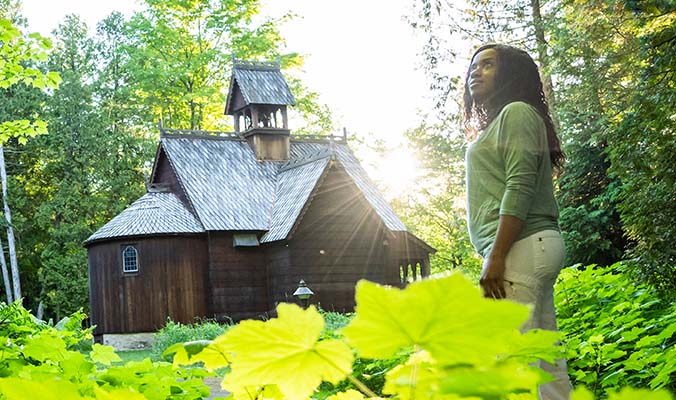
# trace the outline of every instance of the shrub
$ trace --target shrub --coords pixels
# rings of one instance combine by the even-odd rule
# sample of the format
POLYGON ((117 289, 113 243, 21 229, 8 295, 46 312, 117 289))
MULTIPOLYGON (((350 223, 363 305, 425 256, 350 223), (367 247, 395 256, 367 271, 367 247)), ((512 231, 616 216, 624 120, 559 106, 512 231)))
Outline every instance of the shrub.
POLYGON ((0 304, 0 383, 0 399, 7 400, 42 399, 74 400, 81 399, 201 399, 209 396, 209 389, 201 380, 208 373, 200 368, 176 370, 166 362, 152 363, 149 359, 118 366, 111 365, 121 361, 110 346, 91 344, 91 329, 82 330, 81 325, 84 314, 79 311, 60 321, 55 326, 36 319, 17 302, 10 305, 0 304))
POLYGON ((320 309, 319 311, 324 319, 325 323, 324 329, 322 333, 322 338, 337 338, 341 337, 340 330, 348 325, 353 318, 355 314, 351 313, 328 312, 320 309))
POLYGON ((166 325, 159 332, 155 334, 152 350, 152 354, 154 359, 171 361, 171 357, 161 357, 165 350, 174 344, 198 340, 212 340, 221 335, 231 326, 229 325, 223 325, 211 320, 202 320, 193 324, 182 324, 168 320, 166 325))
POLYGON ((637 285, 625 272, 625 266, 619 263, 605 268, 594 266, 572 268, 562 271, 558 285, 556 298, 559 327, 564 334, 564 341, 567 345, 569 372, 575 383, 587 385, 597 396, 605 397, 608 391, 624 386, 640 387, 653 389, 666 388, 673 392, 676 388, 676 304, 659 299, 653 289, 646 285, 637 285))
MULTIPOLYGON (((278 317, 267 321, 243 321, 213 342, 195 341, 171 347, 166 353, 175 353, 174 365, 202 362, 209 370, 230 365, 231 370, 224 378, 223 387, 234 393, 235 397, 252 398, 298 399, 309 397, 323 381, 342 388, 345 379, 369 397, 378 397, 361 379, 367 375, 362 372, 373 366, 379 369, 384 381, 382 393, 400 398, 464 398, 505 398, 509 395, 531 395, 537 385, 547 379, 542 371, 528 364, 538 359, 553 360, 561 355, 559 347, 553 345, 560 336, 552 332, 536 331, 521 334, 517 329, 528 317, 528 307, 509 302, 484 299, 474 285, 457 274, 446 278, 416 282, 401 290, 363 281, 356 288, 357 309, 354 317, 345 328, 333 335, 322 335, 326 322, 313 306, 304 311, 295 305, 282 303, 277 308, 278 317), (355 353, 365 364, 355 363, 355 353)), ((364 399, 357 391, 348 390, 330 398, 364 399)), ((330 393, 323 387, 319 398, 330 393)))

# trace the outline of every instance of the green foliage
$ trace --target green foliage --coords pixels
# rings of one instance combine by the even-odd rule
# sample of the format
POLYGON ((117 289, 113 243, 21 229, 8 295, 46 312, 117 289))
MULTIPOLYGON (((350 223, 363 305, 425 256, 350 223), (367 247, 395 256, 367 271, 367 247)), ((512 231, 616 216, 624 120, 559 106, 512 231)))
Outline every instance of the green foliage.
MULTIPOLYGON (((497 41, 516 45, 529 51, 540 65, 546 94, 567 156, 567 163, 557 183, 561 225, 567 246, 567 263, 609 265, 623 258, 633 260, 630 266, 639 281, 652 283, 666 299, 676 293, 676 253, 673 249, 676 223, 674 188, 676 181, 674 135, 676 76, 674 69, 676 49, 676 8, 673 1, 653 0, 604 0, 504 1, 468 0, 465 8, 452 2, 417 1, 409 22, 424 38, 423 62, 437 106, 427 120, 453 121, 461 118, 460 108, 449 101, 461 95, 449 96, 461 81, 463 71, 451 71, 448 67, 455 64, 467 65, 471 48, 458 48, 456 44, 469 39, 473 45, 497 41), (552 93, 547 93, 550 81, 557 83, 552 93)), ((424 154, 436 159, 435 148, 424 154)), ((453 159, 454 152, 446 151, 446 157, 453 159)))
MULTIPOLYGON (((205 360, 199 355, 205 352, 211 368, 229 365, 232 371, 223 380, 223 387, 233 392, 235 399, 275 398, 306 399, 322 380, 335 383, 347 377, 362 393, 373 398, 375 393, 351 374, 354 350, 361 358, 387 358, 405 355, 406 362, 387 372, 383 392, 402 399, 417 398, 461 398, 465 397, 502 398, 510 394, 533 395, 537 384, 547 381, 547 374, 527 364, 538 359, 552 360, 561 354, 561 349, 553 345, 559 337, 554 332, 534 331, 522 335, 517 329, 528 318, 529 308, 514 303, 484 299, 478 289, 457 273, 447 278, 415 282, 404 290, 394 289, 363 281, 357 287, 357 306, 355 317, 343 331, 346 340, 354 349, 349 348, 342 340, 332 338, 320 339, 324 321, 314 307, 304 310, 294 305, 282 304, 278 307, 278 318, 267 321, 244 321, 207 346, 203 343, 187 343, 174 364, 205 360), (494 380, 492 385, 476 383, 494 380), (201 353, 193 354, 197 348, 203 349, 201 353)), ((355 391, 336 395, 332 398, 361 398, 355 391)))
POLYGON ((568 364, 571 377, 576 383, 586 385, 598 396, 605 396, 608 392, 624 386, 651 388, 667 388, 675 392, 676 372, 676 304, 656 298, 654 290, 645 285, 634 285, 626 273, 626 267, 619 263, 610 267, 602 268, 591 266, 584 268, 572 268, 562 271, 561 278, 557 286, 556 302, 558 313, 559 328, 565 333, 564 340, 568 348, 568 364))
MULTIPOLYGON (((88 292, 86 250, 81 244, 94 230, 111 218, 127 204, 141 195, 143 190, 140 166, 150 149, 141 138, 134 138, 128 130, 119 129, 112 132, 105 128, 109 120, 96 111, 94 76, 98 60, 94 41, 88 37, 87 28, 79 18, 70 15, 55 32, 54 50, 48 59, 50 68, 63 76, 63 82, 53 95, 42 100, 42 106, 52 134, 34 138, 25 147, 25 151, 9 154, 8 162, 22 167, 13 170, 11 188, 15 228, 21 235, 19 259, 23 269, 29 266, 36 268, 34 279, 38 284, 28 293, 26 303, 34 309, 43 301, 47 315, 58 319, 80 308, 88 307, 88 292), (136 164, 136 171, 129 165, 136 164)), ((36 107, 27 103, 26 107, 36 107)))
POLYGON ((140 349, 136 350, 131 350, 117 351, 118 356, 120 357, 123 363, 127 363, 131 361, 141 361, 148 357, 152 361, 159 361, 153 354, 152 349, 140 349))
MULTIPOLYGON (((302 64, 302 57, 296 53, 281 54, 284 41, 279 32, 279 26, 291 17, 287 15, 276 18, 260 18, 260 0, 233 1, 229 0, 184 2, 176 0, 162 1, 146 0, 144 9, 122 24, 119 47, 119 64, 126 71, 128 87, 124 88, 133 102, 138 115, 148 126, 153 126, 160 117, 166 127, 200 129, 228 129, 232 126, 229 117, 222 116, 233 54, 238 59, 276 59, 279 55, 283 69, 294 69, 302 64)), ((300 133, 326 133, 332 126, 331 114, 325 107, 318 104, 316 94, 306 88, 297 77, 290 77, 289 82, 297 101, 297 110, 306 126, 292 127, 300 133)), ((108 25, 108 31, 115 26, 108 25)))
MULTIPOLYGON (((46 61, 48 52, 51 47, 51 41, 36 33, 24 34, 8 19, 0 18, 0 89, 5 89, 20 83, 39 89, 58 87, 61 79, 56 72, 43 73, 40 69, 33 67, 28 63, 46 61)), ((45 121, 38 119, 33 120, 22 119, 18 120, 0 121, 0 144, 13 137, 17 137, 20 144, 25 144, 28 137, 33 137, 47 132, 45 121)))
POLYGON ((632 56, 636 48, 635 37, 627 23, 629 16, 610 6, 607 2, 594 0, 576 4, 562 2, 561 7, 548 26, 552 36, 550 44, 552 53, 550 71, 557 76, 559 82, 556 88, 557 107, 554 111, 560 123, 560 133, 568 160, 559 183, 559 197, 561 209, 561 223, 568 250, 568 263, 609 265, 620 259, 626 249, 626 242, 618 208, 620 201, 620 181, 610 173, 611 161, 607 155, 612 151, 608 138, 619 112, 626 109, 627 89, 633 87, 633 73, 639 60, 632 56))
MULTIPOLYGON (((259 16, 259 0, 235 1, 148 1, 143 3, 139 12, 129 20, 119 13, 113 13, 98 24, 95 35, 90 35, 83 21, 75 15, 68 15, 55 31, 51 40, 26 38, 22 43, 43 44, 54 43, 54 51, 49 55, 41 50, 39 60, 24 66, 39 70, 49 69, 62 75, 63 81, 58 90, 44 92, 32 87, 40 81, 25 79, 6 90, 0 90, 4 107, 0 110, 0 120, 18 120, 8 124, 26 134, 44 130, 44 123, 25 125, 40 113, 48 124, 51 134, 35 137, 19 152, 14 139, 7 144, 7 163, 10 167, 9 189, 14 228, 18 235, 18 257, 23 279, 25 303, 34 310, 43 302, 45 315, 58 319, 81 307, 88 309, 87 258, 82 243, 90 235, 142 195, 157 139, 157 120, 162 117, 165 126, 177 128, 230 129, 230 117, 222 116, 233 52, 239 58, 272 60, 280 55, 284 74, 297 73, 303 59, 296 53, 283 54, 283 39, 279 34, 279 25, 290 17, 265 19, 259 16)), ((330 112, 318 104, 317 95, 304 86, 298 76, 289 76, 290 85, 298 103, 298 113, 308 126, 291 127, 299 133, 325 133, 331 124, 330 112)), ((14 36, 15 30, 6 30, 14 36)))
MULTIPOLYGON (((210 393, 201 380, 209 374, 200 367, 174 368, 180 365, 201 362, 209 369, 231 367, 222 384, 238 399, 305 399, 362 400, 366 398, 429 399, 536 399, 535 387, 549 379, 544 372, 528 364, 536 360, 552 360, 561 356, 557 333, 537 330, 521 334, 517 329, 529 315, 529 308, 514 303, 484 299, 477 288, 457 274, 444 279, 415 282, 403 291, 363 281, 357 287, 358 306, 354 317, 323 313, 336 326, 349 325, 338 332, 322 332, 326 325, 323 316, 312 307, 305 311, 293 304, 280 304, 277 318, 266 321, 244 321, 215 339, 178 343, 165 351, 174 354, 174 365, 146 360, 117 365, 119 359, 110 347, 96 344, 85 353, 72 350, 91 332, 80 328, 84 314, 77 313, 53 326, 34 319, 19 303, 0 308, 0 398, 9 400, 31 398, 60 399, 203 399, 210 393), (395 362, 388 367, 380 397, 355 374, 354 354, 361 356, 394 357, 395 362), (353 386, 332 386, 332 390, 315 390, 321 380, 335 384, 345 377, 353 386)), ((667 388, 673 385, 676 320, 676 308, 652 298, 646 287, 631 287, 626 277, 611 270, 589 268, 585 271, 567 270, 564 274, 558 301, 569 350, 577 353, 578 359, 571 359, 571 368, 578 377, 586 377, 580 368, 605 374, 592 389, 610 400, 672 400, 668 392, 630 388, 618 389, 621 384, 667 388), (635 371, 632 378, 622 372, 635 371)), ((572 394, 571 400, 594 400, 594 393, 581 387, 572 394)), ((370 362, 384 364, 389 360, 375 359, 370 362)))
MULTIPOLYGON (((648 400, 670 400, 673 398, 667 391, 649 391, 644 389, 624 388, 622 390, 609 393, 608 398, 610 400, 633 400, 637 399, 648 400)), ((594 395, 583 387, 582 387, 575 390, 571 397, 571 400, 594 400, 594 395)))
POLYGON ((676 127, 674 119, 676 114, 676 24, 676 5, 672 2, 649 0, 641 2, 626 1, 626 14, 631 15, 630 26, 637 39, 637 54, 640 68, 628 106, 621 112, 614 129, 609 132, 611 171, 622 183, 619 209, 626 234, 633 242, 628 256, 635 261, 630 266, 640 280, 649 282, 658 288, 664 297, 673 299, 676 292, 676 252, 673 247, 676 236, 676 210, 673 206, 676 196, 673 189, 676 184, 676 127))
POLYGON ((451 121, 434 125, 423 125, 406 133, 407 138, 421 163, 425 174, 417 181, 416 191, 392 201, 392 205, 409 229, 437 250, 430 258, 431 273, 437 273, 459 270, 468 276, 478 278, 481 267, 480 259, 470 241, 467 233, 466 216, 464 197, 464 163, 465 139, 451 121))
MULTIPOLYGON (((335 385, 324 381, 320 386, 316 397, 320 398, 324 398, 357 388, 352 381, 357 380, 364 383, 371 390, 376 393, 381 393, 385 384, 386 373, 407 360, 409 355, 407 352, 401 352, 394 357, 383 359, 373 359, 356 357, 352 366, 352 378, 346 379, 335 385)), ((329 338, 340 339, 345 338, 341 331, 354 319, 354 314, 345 314, 333 312, 320 311, 325 321, 325 327, 320 339, 329 338)))
POLYGON ((207 374, 201 367, 175 371, 169 363, 153 363, 148 359, 138 362, 131 362, 121 366, 110 366, 120 360, 111 347, 94 344, 91 350, 84 353, 76 350, 84 339, 91 341, 91 330, 81 330, 81 324, 85 314, 77 312, 53 326, 37 320, 17 302, 10 305, 0 304, 0 391, 0 398, 8 400, 41 399, 63 400, 92 398, 101 399, 200 399, 209 396, 209 389, 201 381, 207 374))
POLYGON ((319 310, 325 322, 324 330, 322 332, 322 338, 336 338, 341 336, 340 331, 343 328, 348 325, 355 315, 351 313, 347 314, 336 312, 332 312, 321 310, 319 310))
MULTIPOLYGON (((167 349, 176 344, 201 340, 212 340, 226 332, 232 326, 220 324, 214 321, 204 320, 191 324, 184 324, 178 323, 168 320, 166 325, 155 334, 152 350, 152 355, 154 359, 162 359, 167 349)), ((166 360, 171 361, 171 357, 165 357, 166 360)))

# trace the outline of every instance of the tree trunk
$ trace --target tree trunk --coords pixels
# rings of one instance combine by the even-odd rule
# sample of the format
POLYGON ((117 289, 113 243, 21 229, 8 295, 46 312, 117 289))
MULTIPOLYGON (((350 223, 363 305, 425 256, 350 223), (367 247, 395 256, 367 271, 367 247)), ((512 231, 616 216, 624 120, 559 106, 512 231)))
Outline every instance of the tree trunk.
POLYGON ((2 187, 2 192, 4 207, 5 217, 7 224, 8 245, 9 251, 13 285, 14 293, 14 301, 18 300, 22 298, 19 271, 16 252, 14 236, 11 218, 11 212, 9 207, 7 191, 7 177, 4 156, 4 146, 0 145, 0 176, 2 187))
POLYGON ((39 320, 43 320, 44 312, 44 304, 42 300, 39 303, 36 315, 36 318, 39 320))
POLYGON ((7 300, 7 304, 13 303, 12 287, 11 289, 10 279, 5 258, 4 253, 4 248, 0 240, 0 266, 1 264, 3 278, 5 289, 7 300))
POLYGON ((543 21, 541 14, 540 0, 531 0, 531 5, 537 50, 538 52, 538 58, 540 63, 541 75, 543 83, 543 91, 548 102, 550 110, 553 110, 555 101, 553 91, 553 84, 550 73, 548 71, 549 64, 547 52, 547 43, 545 37, 543 21))

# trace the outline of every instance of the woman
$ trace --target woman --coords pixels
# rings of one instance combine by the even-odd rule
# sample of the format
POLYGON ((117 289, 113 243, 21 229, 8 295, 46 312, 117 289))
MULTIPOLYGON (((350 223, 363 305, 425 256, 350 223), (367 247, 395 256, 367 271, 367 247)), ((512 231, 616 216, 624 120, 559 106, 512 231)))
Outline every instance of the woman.
MULTIPOLYGON (((470 143, 467 153, 468 224, 472 243, 484 258, 480 282, 485 296, 499 299, 504 298, 533 305, 533 313, 524 330, 536 328, 556 330, 553 296, 553 285, 562 266, 565 251, 558 224, 558 210, 553 193, 552 172, 561 168, 564 159, 543 91, 537 66, 527 53, 511 46, 492 44, 480 47, 474 54, 466 77, 464 98, 465 124, 469 131, 479 130, 480 134, 470 143)), ((571 388, 564 360, 556 366, 545 363, 541 367, 556 377, 556 381, 540 387, 540 399, 568 399, 571 388)))

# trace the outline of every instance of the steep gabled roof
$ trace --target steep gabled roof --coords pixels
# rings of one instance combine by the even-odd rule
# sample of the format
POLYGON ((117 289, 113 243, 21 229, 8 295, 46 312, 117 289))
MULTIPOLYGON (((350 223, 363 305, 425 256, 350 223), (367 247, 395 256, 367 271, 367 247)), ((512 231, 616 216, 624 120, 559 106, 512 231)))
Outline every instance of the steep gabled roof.
POLYGON ((291 230, 308 200, 313 190, 329 165, 330 154, 323 153, 313 156, 295 162, 282 168, 278 176, 274 204, 269 231, 261 238, 261 242, 270 242, 285 239, 291 230))
POLYGON ((163 135, 160 140, 161 151, 156 154, 164 154, 174 172, 190 206, 190 212, 175 195, 168 193, 148 193, 90 237, 86 242, 107 238, 148 234, 201 232, 208 231, 255 231, 266 232, 260 241, 269 242, 286 239, 325 172, 330 160, 339 163, 390 231, 407 231, 405 227, 382 196, 345 142, 321 140, 290 140, 291 159, 287 162, 257 161, 253 151, 245 140, 233 135, 225 137, 190 135, 163 135), (175 216, 176 222, 168 221, 175 216))
POLYGON ((269 217, 276 183, 278 164, 269 162, 265 163, 257 162, 255 154, 246 142, 241 140, 201 138, 163 137, 160 142, 171 163, 179 180, 205 229, 206 230, 231 230, 264 231, 269 229, 269 217))
POLYGON ((225 114, 233 114, 233 97, 236 92, 234 87, 238 87, 240 92, 243 97, 246 104, 295 105, 295 100, 280 70, 279 64, 273 63, 258 63, 252 62, 236 61, 233 66, 233 70, 226 103, 225 114))
MULTIPOLYGON (((332 153, 338 162, 342 164, 348 174, 389 229, 395 231, 406 231, 405 227, 374 185, 346 144, 334 143, 330 152, 328 142, 290 141, 291 161, 281 165, 277 162, 259 162, 246 141, 228 138, 173 137, 167 135, 161 139, 161 143, 205 230, 218 230, 275 231, 268 237, 285 238, 279 235, 284 229, 279 227, 282 215, 293 217, 292 225, 297 215, 292 214, 287 201, 299 202, 295 207, 303 207, 311 190, 291 187, 296 184, 304 187, 316 181, 323 167, 321 162, 311 163, 294 171, 289 167, 313 158, 326 159, 332 153), (285 210, 277 210, 277 205, 285 210)), ((284 226, 290 222, 284 221, 284 226)))
MULTIPOLYGON (((342 142, 333 144, 336 159, 342 164, 348 174, 383 221, 388 229, 392 231, 407 231, 406 227, 397 216, 389 204, 384 198, 348 146, 342 142)), ((292 159, 309 155, 329 146, 324 143, 292 143, 291 150, 291 155, 292 159)))
POLYGON ((199 221, 188 211, 177 197, 173 193, 149 192, 137 200, 129 207, 106 224, 87 239, 85 244, 104 239, 159 234, 184 234, 200 233, 205 232, 199 221))

